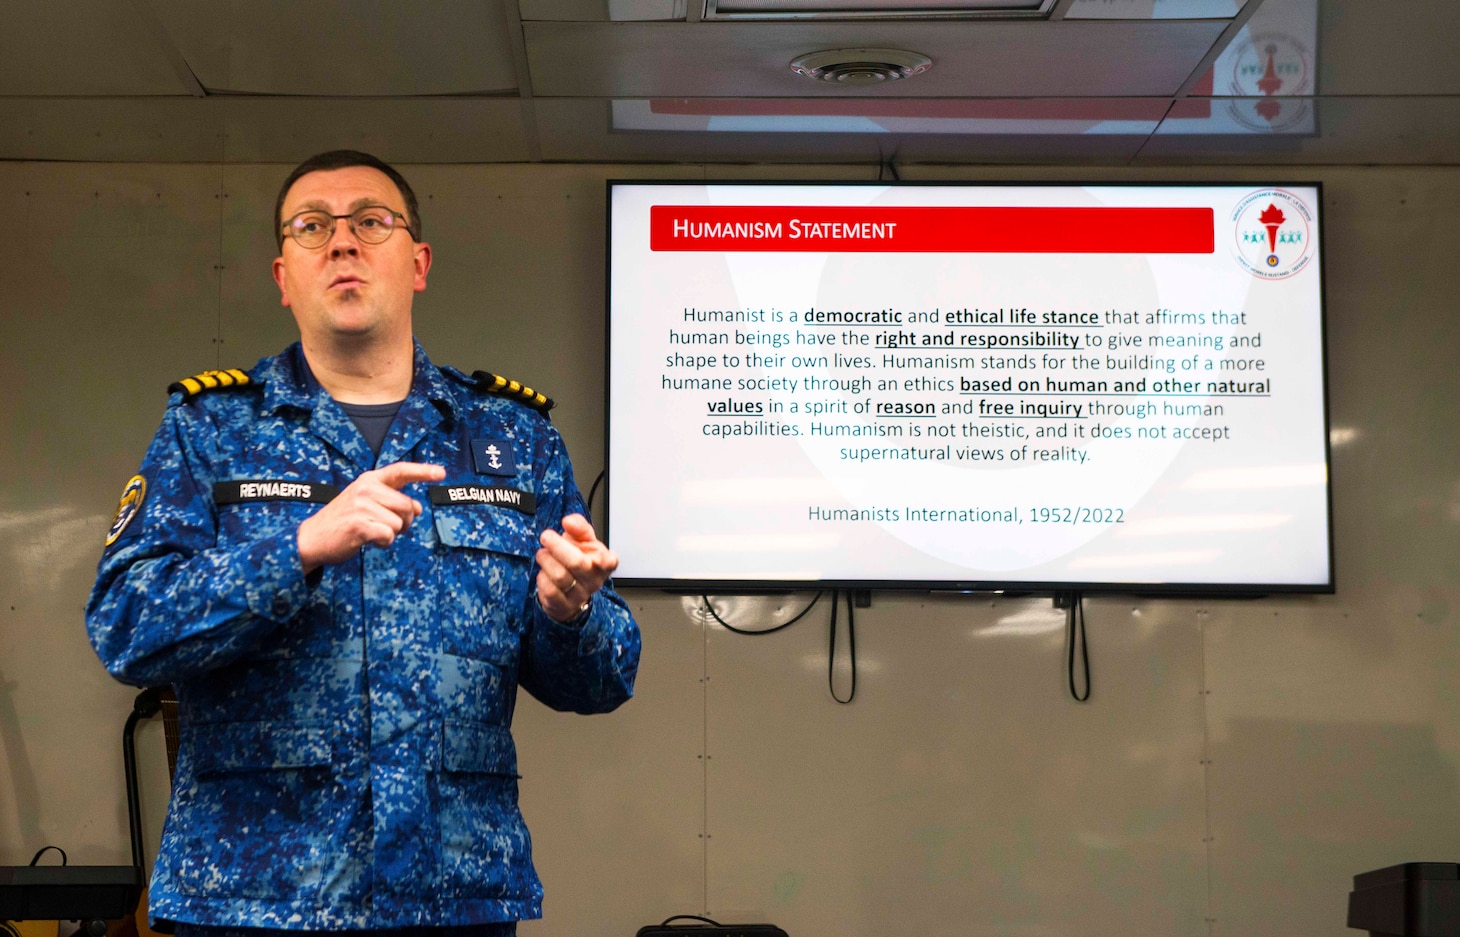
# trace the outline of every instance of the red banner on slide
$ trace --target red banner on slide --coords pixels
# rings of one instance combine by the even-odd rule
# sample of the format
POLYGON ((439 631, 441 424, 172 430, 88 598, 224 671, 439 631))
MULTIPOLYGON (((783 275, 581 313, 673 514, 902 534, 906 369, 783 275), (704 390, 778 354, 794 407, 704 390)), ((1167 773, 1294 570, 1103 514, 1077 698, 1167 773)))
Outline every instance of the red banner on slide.
POLYGON ((1214 214, 1211 208, 1153 207, 864 207, 653 205, 650 216, 650 247, 654 251, 905 252, 1083 253, 1208 254, 1214 252, 1214 214))

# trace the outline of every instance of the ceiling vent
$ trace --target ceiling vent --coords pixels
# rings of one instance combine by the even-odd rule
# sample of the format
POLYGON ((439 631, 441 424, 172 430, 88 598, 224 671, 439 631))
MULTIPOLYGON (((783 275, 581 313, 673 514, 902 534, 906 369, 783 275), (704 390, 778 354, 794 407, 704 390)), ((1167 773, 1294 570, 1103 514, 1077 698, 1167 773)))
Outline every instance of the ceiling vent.
POLYGON ((846 85, 863 86, 889 82, 917 75, 930 69, 933 61, 926 56, 905 50, 885 49, 840 49, 810 53, 792 60, 790 67, 797 74, 817 80, 846 85))

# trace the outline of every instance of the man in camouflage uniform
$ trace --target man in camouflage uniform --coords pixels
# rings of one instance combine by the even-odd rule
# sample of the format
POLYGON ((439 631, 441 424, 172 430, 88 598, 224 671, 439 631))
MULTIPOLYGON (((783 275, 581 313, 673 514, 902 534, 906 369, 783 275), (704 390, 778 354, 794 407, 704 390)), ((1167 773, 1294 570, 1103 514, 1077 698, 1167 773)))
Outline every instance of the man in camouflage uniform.
POLYGON ((109 533, 86 618, 94 647, 113 676, 136 685, 173 684, 179 700, 181 743, 170 808, 149 894, 153 926, 202 937, 270 930, 415 932, 447 926, 463 937, 510 936, 518 919, 541 916, 541 893, 517 801, 516 758, 510 727, 518 683, 550 707, 586 713, 612 710, 631 695, 641 645, 637 624, 607 582, 618 560, 596 537, 544 396, 493 376, 434 366, 412 336, 411 306, 431 267, 414 194, 397 172, 367 154, 340 151, 307 160, 285 181, 275 215, 281 251, 273 272, 302 340, 250 370, 208 372, 180 383, 109 533))

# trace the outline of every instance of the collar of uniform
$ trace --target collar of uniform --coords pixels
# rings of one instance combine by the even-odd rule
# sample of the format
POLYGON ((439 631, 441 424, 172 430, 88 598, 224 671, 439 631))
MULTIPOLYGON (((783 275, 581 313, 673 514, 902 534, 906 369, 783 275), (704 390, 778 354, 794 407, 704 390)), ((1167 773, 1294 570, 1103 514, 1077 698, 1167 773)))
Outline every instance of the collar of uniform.
MULTIPOLYGON (((310 369, 299 342, 294 342, 279 355, 264 359, 250 372, 250 376, 264 388, 264 407, 266 412, 275 413, 281 407, 292 407, 303 410, 313 410, 322 387, 310 369)), ((411 392, 426 398, 449 420, 455 420, 459 414, 459 405, 450 387, 430 360, 420 343, 413 340, 413 378, 411 392)))
POLYGON ((316 397, 321 386, 308 367, 299 342, 295 342, 278 355, 263 359, 250 373, 254 381, 262 385, 264 392, 263 404, 265 412, 273 414, 285 406, 308 411, 314 409, 316 397))
POLYGON ((412 394, 418 394, 432 402, 448 422, 456 420, 459 415, 459 405, 448 382, 442 376, 438 368, 433 365, 419 341, 414 341, 414 370, 412 388, 412 394))

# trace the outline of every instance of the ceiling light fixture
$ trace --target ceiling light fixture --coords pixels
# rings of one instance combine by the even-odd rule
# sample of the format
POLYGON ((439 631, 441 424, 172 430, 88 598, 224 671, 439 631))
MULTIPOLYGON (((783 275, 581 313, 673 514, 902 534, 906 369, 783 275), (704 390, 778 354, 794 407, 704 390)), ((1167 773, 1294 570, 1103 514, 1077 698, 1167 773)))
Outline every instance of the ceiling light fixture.
POLYGON ((932 60, 927 56, 910 51, 891 49, 837 49, 806 54, 791 60, 790 67, 797 74, 816 80, 847 85, 871 85, 898 80, 922 73, 931 68, 932 60))

